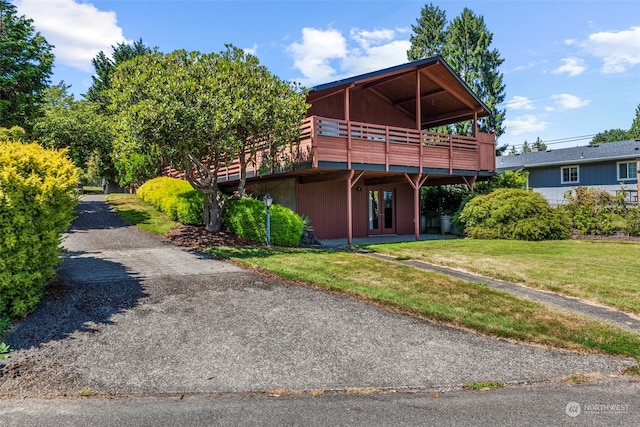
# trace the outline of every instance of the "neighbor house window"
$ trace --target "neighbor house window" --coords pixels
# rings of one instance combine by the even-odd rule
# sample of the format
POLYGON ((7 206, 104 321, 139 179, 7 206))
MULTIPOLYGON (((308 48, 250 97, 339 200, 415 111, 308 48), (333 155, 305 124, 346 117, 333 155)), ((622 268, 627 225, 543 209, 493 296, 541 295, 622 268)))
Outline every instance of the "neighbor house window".
POLYGON ((618 163, 618 181, 631 180, 637 178, 637 164, 636 160, 631 162, 622 162, 618 163))
POLYGON ((562 167, 561 172, 561 181, 563 184, 574 183, 579 183, 579 166, 565 166, 567 167, 562 167))

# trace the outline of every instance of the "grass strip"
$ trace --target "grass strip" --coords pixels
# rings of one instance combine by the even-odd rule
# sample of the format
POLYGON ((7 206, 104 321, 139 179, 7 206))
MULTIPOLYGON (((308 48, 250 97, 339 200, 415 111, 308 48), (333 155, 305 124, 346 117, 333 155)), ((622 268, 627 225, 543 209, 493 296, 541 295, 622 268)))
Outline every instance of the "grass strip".
POLYGON ((573 240, 533 242, 500 240, 453 239, 373 245, 366 245, 366 249, 390 255, 399 259, 414 259, 465 270, 501 280, 524 284, 528 286, 588 300, 618 309, 640 315, 640 256, 640 242, 573 240))
POLYGON ((267 271, 285 279, 314 285, 320 288, 343 293, 405 312, 452 325, 466 327, 492 336, 566 349, 587 351, 626 356, 640 359, 640 335, 629 332, 615 326, 577 314, 559 310, 494 289, 486 285, 467 282, 438 273, 423 271, 391 262, 346 252, 305 249, 289 249, 258 247, 220 247, 208 249, 213 255, 233 260, 243 266, 267 271))
POLYGON ((134 194, 109 194, 106 199, 109 204, 123 219, 131 224, 135 225, 148 232, 160 235, 164 235, 171 229, 181 224, 172 220, 163 213, 159 211, 152 206, 144 202, 134 194))

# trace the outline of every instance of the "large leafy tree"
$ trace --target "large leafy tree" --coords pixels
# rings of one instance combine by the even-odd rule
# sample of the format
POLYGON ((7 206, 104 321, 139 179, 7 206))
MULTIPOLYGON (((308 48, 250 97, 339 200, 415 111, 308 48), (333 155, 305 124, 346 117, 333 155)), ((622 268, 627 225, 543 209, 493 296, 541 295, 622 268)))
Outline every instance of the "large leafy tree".
MULTIPOLYGON (((478 120, 479 130, 483 132, 495 131, 496 138, 504 133, 505 110, 497 107, 505 100, 505 87, 502 74, 499 69, 504 61, 497 49, 491 49, 493 34, 487 29, 483 17, 476 15, 466 7, 460 15, 446 26, 446 13, 432 3, 424 6, 416 25, 412 27, 411 48, 407 53, 409 60, 416 60, 432 56, 439 55, 460 75, 463 80, 493 112, 492 116, 478 120)), ((470 135, 472 131, 471 122, 463 122, 455 125, 451 130, 458 134, 470 135)), ((508 146, 498 148, 500 152, 504 152, 508 146)))
POLYGON ((589 144, 594 145, 604 143, 621 141, 631 139, 640 139, 640 103, 636 109, 634 118, 631 125, 630 129, 626 131, 622 129, 610 129, 599 133, 595 135, 589 144))
POLYGON ((16 7, 5 0, 0 0, 0 126, 9 128, 18 125, 29 128, 32 121, 40 112, 40 104, 44 90, 49 83, 54 59, 52 51, 53 46, 48 43, 45 38, 35 31, 31 20, 23 16, 18 16, 16 7))
POLYGON ((92 84, 85 95, 86 99, 100 104, 102 109, 106 111, 108 102, 106 91, 111 88, 111 80, 116 67, 120 64, 125 62, 138 56, 147 54, 152 52, 152 49, 145 45, 141 38, 132 44, 120 43, 112 47, 113 51, 111 57, 107 56, 102 50, 92 60, 92 64, 96 73, 92 77, 92 84))
POLYGON ((589 144, 591 145, 595 145, 603 143, 622 141, 628 139, 628 132, 622 129, 610 129, 605 131, 600 132, 593 137, 589 144))
POLYGON ((280 149, 299 137, 300 125, 308 107, 303 94, 295 84, 282 81, 260 65, 256 57, 230 45, 220 54, 205 54, 180 50, 169 54, 153 53, 122 64, 116 68, 109 93, 112 110, 117 111, 118 138, 115 146, 116 162, 126 162, 137 153, 161 154, 174 167, 184 170, 187 181, 204 194, 205 224, 208 231, 220 231, 222 214, 228 201, 244 196, 247 164, 255 161, 257 151, 270 154, 272 159, 276 158, 280 149), (240 177, 237 189, 231 197, 224 197, 218 185, 218 171, 232 162, 236 158, 240 159, 240 177))
POLYGON ((97 104, 86 100, 76 101, 72 94, 67 93, 70 87, 62 82, 48 88, 44 91, 44 115, 35 121, 33 131, 35 138, 43 145, 48 148, 68 148, 70 157, 77 166, 86 171, 89 165, 90 160, 97 162, 100 158, 98 153, 111 151, 113 136, 110 124, 105 116, 99 113, 97 104))

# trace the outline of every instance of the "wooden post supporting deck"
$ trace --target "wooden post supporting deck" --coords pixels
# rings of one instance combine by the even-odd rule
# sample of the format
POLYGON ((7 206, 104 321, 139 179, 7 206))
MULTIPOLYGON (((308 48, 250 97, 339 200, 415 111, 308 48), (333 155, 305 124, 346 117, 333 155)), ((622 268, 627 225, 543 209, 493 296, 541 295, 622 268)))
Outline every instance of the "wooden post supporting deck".
POLYGON ((346 187, 347 193, 347 233, 347 241, 348 245, 351 245, 353 240, 353 224, 352 220, 353 216, 352 197, 352 190, 355 185, 364 174, 364 171, 361 171, 358 176, 354 180, 355 171, 351 170, 348 177, 346 181, 347 185, 346 187))
POLYGON ((420 172, 412 178, 406 173, 404 173, 404 177, 414 190, 414 227, 415 237, 418 241, 420 237, 420 227, 421 223, 420 210, 420 189, 428 177, 428 175, 423 176, 420 172))

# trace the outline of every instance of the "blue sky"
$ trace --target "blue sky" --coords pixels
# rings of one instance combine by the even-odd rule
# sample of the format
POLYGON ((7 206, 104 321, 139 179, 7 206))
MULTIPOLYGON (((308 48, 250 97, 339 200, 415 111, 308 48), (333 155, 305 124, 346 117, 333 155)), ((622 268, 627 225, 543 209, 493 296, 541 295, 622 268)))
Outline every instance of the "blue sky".
MULTIPOLYGON (((109 54, 116 43, 141 39, 147 45, 168 52, 178 49, 219 52, 229 43, 250 51, 273 73, 286 80, 294 80, 311 86, 407 62, 406 57, 411 29, 426 2, 406 0, 368 1, 309 1, 131 0, 12 0, 20 13, 34 20, 34 26, 55 47, 56 61, 52 83, 64 80, 78 97, 90 87, 92 71, 91 59, 101 50, 109 54)), ((497 143, 519 146, 526 140, 531 143, 538 137, 555 148, 587 144, 591 135, 613 128, 629 129, 640 101, 640 0, 611 1, 519 1, 472 1, 432 1, 446 12, 449 21, 460 15, 465 6, 484 17, 486 26, 494 35, 492 46, 498 49, 505 61, 501 68, 506 86, 506 132, 497 143)))

